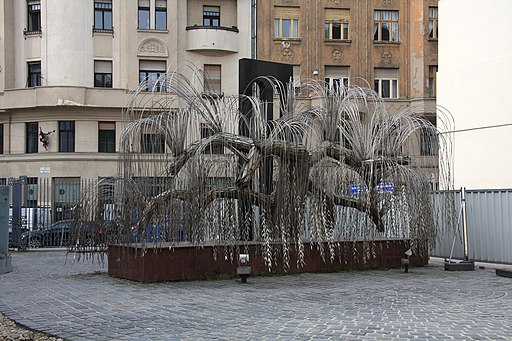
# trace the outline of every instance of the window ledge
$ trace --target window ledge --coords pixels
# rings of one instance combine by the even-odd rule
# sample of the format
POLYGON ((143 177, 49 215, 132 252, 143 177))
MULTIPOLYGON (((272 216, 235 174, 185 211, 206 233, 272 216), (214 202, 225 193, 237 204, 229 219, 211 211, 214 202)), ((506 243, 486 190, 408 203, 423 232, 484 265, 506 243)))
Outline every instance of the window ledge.
POLYGON ((436 42, 437 43, 438 42, 438 38, 428 38, 428 41, 431 42, 436 42))
POLYGON ((279 42, 277 43, 285 42, 296 43, 300 43, 302 39, 300 38, 273 38, 274 42, 279 42))
POLYGON ((154 28, 137 28, 137 32, 157 33, 169 33, 169 30, 158 30, 154 28))
POLYGON ((145 33, 143 32, 150 33, 160 33, 165 34, 170 32, 167 30, 151 29, 143 29, 137 28, 137 31, 140 32, 145 33))
POLYGON ((328 44, 337 45, 349 45, 353 42, 352 41, 351 39, 326 39, 325 38, 324 43, 328 44))
POLYGON ((374 45, 400 45, 401 43, 399 40, 398 42, 392 41, 374 41, 376 40, 373 41, 374 45))

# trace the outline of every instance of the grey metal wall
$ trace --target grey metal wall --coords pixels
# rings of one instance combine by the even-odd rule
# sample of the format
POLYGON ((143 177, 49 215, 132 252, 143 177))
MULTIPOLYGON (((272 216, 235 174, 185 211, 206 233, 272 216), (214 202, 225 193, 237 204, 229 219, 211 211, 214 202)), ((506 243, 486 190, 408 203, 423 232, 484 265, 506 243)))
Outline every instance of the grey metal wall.
MULTIPOLYGON (((467 222, 469 248, 469 258, 477 261, 507 263, 512 263, 512 189, 504 190, 466 190, 466 200, 467 222)), ((437 245, 431 252, 431 256, 445 257, 449 257, 454 235, 457 235, 454 249, 453 258, 463 258, 462 228, 457 231, 439 231, 437 245)), ((453 218, 456 222, 460 206, 460 191, 453 191, 454 195, 453 199, 455 203, 456 211, 453 218)), ((433 195, 436 201, 442 194, 442 192, 438 192, 433 195)))

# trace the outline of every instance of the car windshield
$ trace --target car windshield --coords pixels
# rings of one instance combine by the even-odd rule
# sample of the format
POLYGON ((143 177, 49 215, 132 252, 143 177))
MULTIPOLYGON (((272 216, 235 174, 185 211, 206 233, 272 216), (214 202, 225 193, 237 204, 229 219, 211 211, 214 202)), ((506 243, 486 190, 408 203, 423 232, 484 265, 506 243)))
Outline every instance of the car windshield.
POLYGON ((70 228, 72 222, 70 221, 59 221, 61 222, 54 223, 51 228, 53 230, 60 230, 64 229, 65 230, 70 228))

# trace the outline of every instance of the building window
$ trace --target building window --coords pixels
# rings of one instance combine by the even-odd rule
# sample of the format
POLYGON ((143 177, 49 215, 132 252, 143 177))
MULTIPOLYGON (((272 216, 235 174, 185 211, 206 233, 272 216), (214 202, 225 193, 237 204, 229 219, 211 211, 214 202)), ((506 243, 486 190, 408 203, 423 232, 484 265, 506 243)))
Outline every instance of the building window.
POLYGON ((299 38, 299 8, 283 7, 275 7, 274 32, 274 38, 299 38))
POLYGON ((175 187, 173 178, 163 177, 132 177, 137 187, 145 198, 152 198, 166 191, 175 187))
POLYGON ((338 40, 345 40, 349 39, 349 20, 350 14, 349 10, 337 9, 325 9, 325 39, 338 40))
POLYGON ((165 92, 166 90, 165 80, 160 77, 165 75, 166 71, 166 61, 158 61, 140 60, 139 65, 139 84, 141 87, 141 91, 153 92, 165 92))
POLYGON ((383 98, 398 98, 398 69, 375 69, 374 90, 383 98))
MULTIPOLYGON (((350 141, 346 135, 342 133, 342 129, 341 128, 337 128, 335 133, 334 142, 338 143, 341 146, 348 149, 353 149, 353 147, 350 141)), ((346 128, 347 123, 343 124, 346 128)))
POLYGON ((0 154, 3 154, 4 152, 4 124, 2 123, 0 123, 0 154))
POLYGON ((429 91, 429 96, 431 97, 435 97, 436 95, 437 71, 437 65, 430 65, 429 68, 429 77, 428 81, 429 91))
POLYGON ((436 7, 430 7, 429 10, 429 38, 434 39, 438 39, 438 8, 436 7))
POLYGON ((220 25, 220 7, 216 6, 204 6, 203 9, 203 26, 214 27, 219 27, 220 25))
POLYGON ((28 27, 27 32, 40 32, 41 30, 41 6, 40 1, 29 1, 27 2, 28 10, 28 27))
POLYGON ((167 30, 167 1, 165 0, 156 0, 155 7, 155 29, 158 30, 167 30))
POLYGON ((100 30, 112 31, 113 27, 112 24, 112 4, 111 0, 94 0, 94 7, 95 11, 94 15, 94 30, 100 30))
MULTIPOLYGON (((5 178, 0 178, 0 185, 4 185, 3 186, 7 185, 7 179, 5 178)), ((1 123, 0 125, 1 127, 1 123)), ((0 153, 1 155, 1 151, 0 153)))
POLYGON ((300 65, 293 65, 293 83, 295 96, 299 96, 301 92, 301 70, 300 65))
POLYGON ((160 134, 149 132, 142 132, 141 139, 141 153, 151 153, 153 154, 158 153, 164 153, 165 149, 165 142, 162 135, 160 134))
POLYGON ((431 128, 423 128, 420 132, 420 155, 425 156, 437 156, 439 148, 438 143, 438 137, 436 131, 431 128))
POLYGON ((341 87, 345 87, 345 88, 349 86, 349 68, 347 67, 329 66, 325 66, 325 77, 324 79, 325 83, 325 87, 328 92, 334 92, 334 93, 338 92, 341 87))
POLYGON ((31 62, 27 63, 28 68, 28 72, 27 87, 30 87, 41 86, 41 62, 39 61, 37 62, 31 62))
POLYGON ((138 0, 138 29, 150 29, 150 1, 148 0, 138 0))
POLYGON ((112 61, 100 61, 96 60, 94 63, 94 87, 112 88, 112 61))
POLYGON ((59 152, 75 152, 75 121, 59 121, 59 152))
MULTIPOLYGON (((223 145, 221 141, 215 141, 208 144, 208 145, 204 150, 204 154, 222 154, 224 153, 224 149, 223 145)), ((213 135, 214 135, 214 131, 206 124, 202 123, 201 126, 201 139, 205 139, 213 135)))
POLYGON ((30 123, 26 123, 26 153, 37 153, 38 151, 38 140, 39 130, 38 132, 39 127, 37 122, 28 122, 30 123))
POLYGON ((115 122, 98 122, 98 152, 109 153, 115 153, 116 136, 115 132, 116 128, 115 122))
POLYGON ((398 11, 385 11, 376 10, 374 13, 374 41, 380 41, 399 42, 399 34, 398 11))
POLYGON ((204 64, 204 92, 209 93, 217 94, 221 94, 221 65, 208 65, 204 64))

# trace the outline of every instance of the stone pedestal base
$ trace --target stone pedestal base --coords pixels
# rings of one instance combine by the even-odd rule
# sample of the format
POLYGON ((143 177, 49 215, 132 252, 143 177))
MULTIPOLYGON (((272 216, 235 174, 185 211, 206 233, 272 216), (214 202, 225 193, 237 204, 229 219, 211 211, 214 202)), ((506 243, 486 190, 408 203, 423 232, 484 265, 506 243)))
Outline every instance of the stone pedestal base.
POLYGON ((474 261, 462 261, 458 263, 453 262, 449 263, 448 262, 444 264, 444 269, 447 271, 474 271, 475 267, 474 265, 474 261))
MULTIPOLYGON (((238 266, 236 253, 233 258, 225 257, 223 246, 206 245, 202 247, 198 247, 184 244, 177 246, 162 245, 143 250, 135 245, 110 245, 108 251, 108 272, 111 276, 145 282, 191 280, 226 274, 236 275, 238 266)), ((371 250, 366 250, 361 242, 339 242, 335 249, 335 255, 331 262, 328 254, 323 257, 316 245, 304 244, 304 265, 298 268, 297 245, 290 245, 289 262, 290 267, 285 269, 282 253, 275 257, 272 268, 268 269, 265 265, 260 244, 252 243, 246 246, 240 244, 240 249, 246 249, 245 253, 249 254, 251 274, 256 274, 272 272, 287 272, 291 273, 333 271, 348 269, 400 268, 403 256, 408 249, 405 242, 399 240, 377 241, 372 244, 371 250), (368 251, 375 257, 366 258, 368 251)), ((428 257, 425 249, 423 255, 414 255, 409 258, 411 266, 419 266, 428 264, 428 257)), ((324 243, 323 248, 328 251, 328 245, 324 243)))

